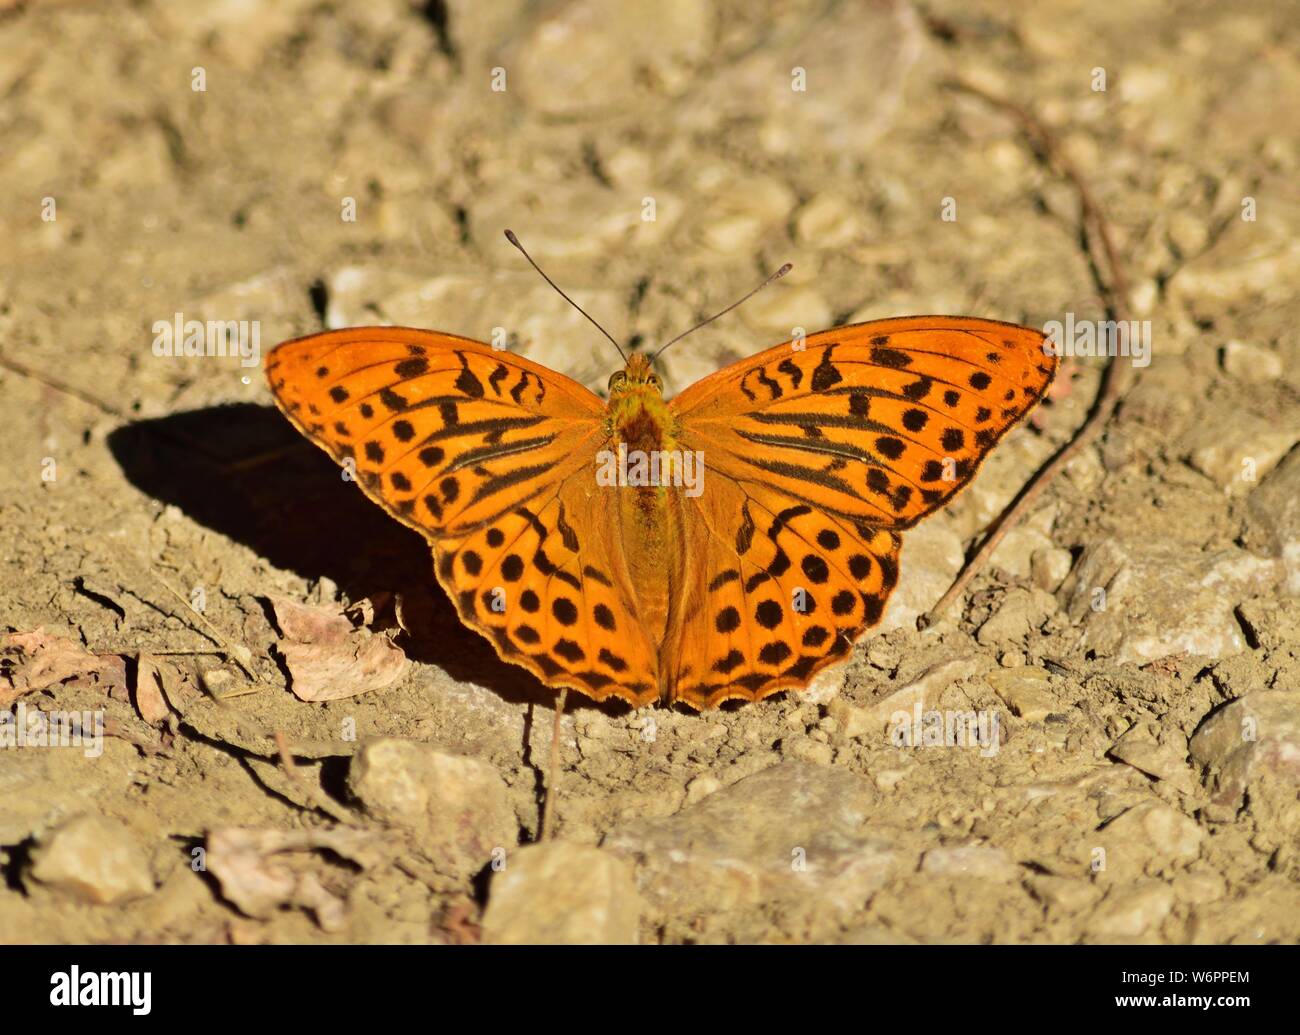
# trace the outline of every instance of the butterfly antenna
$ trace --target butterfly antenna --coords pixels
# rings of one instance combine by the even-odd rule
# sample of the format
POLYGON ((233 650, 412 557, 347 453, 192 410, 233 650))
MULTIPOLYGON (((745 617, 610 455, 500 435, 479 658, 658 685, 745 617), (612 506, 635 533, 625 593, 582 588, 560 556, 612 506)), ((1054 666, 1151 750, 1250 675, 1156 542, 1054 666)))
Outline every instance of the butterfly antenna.
POLYGON ((536 271, 552 288, 600 331, 614 346, 623 360, 627 362, 627 356, 614 338, 596 321, 571 298, 541 269, 524 248, 512 230, 507 229, 503 232, 508 241, 522 253, 525 258, 536 271))
POLYGON ((786 263, 764 281, 741 298, 722 310, 678 335, 654 353, 652 360, 656 359, 669 347, 688 335, 714 321, 736 308, 742 304, 765 287, 786 274, 792 269, 792 263, 786 263))

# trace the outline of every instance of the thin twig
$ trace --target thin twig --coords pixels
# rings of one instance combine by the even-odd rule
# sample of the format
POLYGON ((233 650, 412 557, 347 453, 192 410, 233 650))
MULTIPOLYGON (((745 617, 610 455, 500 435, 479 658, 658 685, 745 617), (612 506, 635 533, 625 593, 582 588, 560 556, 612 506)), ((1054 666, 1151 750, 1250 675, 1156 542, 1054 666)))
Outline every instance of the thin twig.
MULTIPOLYGON (((0 368, 6 369, 93 407, 105 414, 127 423, 131 423, 131 417, 125 412, 85 390, 76 387, 0 353, 0 368)), ((174 427, 169 427, 164 431, 159 427, 160 421, 144 421, 133 424, 136 428, 173 448, 182 446, 220 466, 227 466, 226 459, 211 451, 207 446, 174 427)), ((239 470, 242 460, 228 466, 230 470, 239 470)))
POLYGON ((349 826, 357 826, 358 822, 355 816, 333 802, 322 792, 306 780, 294 760, 285 733, 276 729, 272 734, 280 767, 286 776, 315 807, 340 823, 349 826))
POLYGON ((205 656, 209 655, 224 656, 228 653, 228 649, 221 646, 216 646, 209 648, 175 649, 156 649, 145 646, 129 646, 115 647, 111 645, 98 648, 98 653, 105 654, 134 655, 145 654, 162 657, 173 656, 205 656))
MULTIPOLYGON (((186 598, 155 571, 153 574, 158 583, 182 604, 209 632, 205 632, 196 628, 200 635, 205 635, 223 649, 224 655, 234 662, 251 680, 257 680, 257 676, 251 671, 251 652, 242 645, 232 645, 224 636, 219 629, 200 612, 195 609, 186 598)), ((195 628, 192 623, 190 628, 195 628)))
MULTIPOLYGON (((1085 244, 1112 319, 1127 323, 1131 309, 1128 278, 1114 242, 1109 223, 1083 177, 1062 151, 1054 133, 1027 108, 964 81, 949 81, 947 87, 976 96, 1015 117, 1042 163, 1059 172, 1074 188, 1079 197, 1085 244)), ((933 624, 963 592, 975 574, 982 568, 1007 533, 1027 513, 1049 483, 1099 434, 1112 416, 1130 380, 1130 370, 1117 355, 1111 357, 1103 373, 1103 380, 1090 415, 1071 440, 1030 480, 941 599, 916 623, 921 630, 933 624)))
POLYGON ((120 419, 126 419, 126 414, 90 393, 23 364, 0 352, 0 366, 13 372, 37 382, 49 388, 74 398, 93 407, 110 416, 120 419))

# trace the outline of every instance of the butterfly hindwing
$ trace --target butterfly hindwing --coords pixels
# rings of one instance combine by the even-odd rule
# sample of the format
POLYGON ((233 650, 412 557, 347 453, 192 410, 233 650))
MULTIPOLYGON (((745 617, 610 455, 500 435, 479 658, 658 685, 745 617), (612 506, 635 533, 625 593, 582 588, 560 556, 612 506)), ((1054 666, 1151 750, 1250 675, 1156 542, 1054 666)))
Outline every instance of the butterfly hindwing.
POLYGON ((782 689, 804 686, 819 669, 845 657, 864 630, 877 623, 897 580, 900 538, 895 532, 868 527, 794 503, 774 490, 714 474, 706 493, 684 506, 688 535, 685 565, 704 576, 685 580, 681 622, 662 657, 671 696, 701 710, 731 698, 756 700, 782 689))
POLYGON ((454 602, 463 621, 490 639, 503 658, 528 669, 549 685, 570 687, 598 701, 615 695, 638 707, 658 698, 659 679, 654 649, 639 618, 633 589, 614 543, 608 500, 592 490, 590 471, 584 468, 574 471, 561 484, 460 540, 437 544, 438 577, 454 602))

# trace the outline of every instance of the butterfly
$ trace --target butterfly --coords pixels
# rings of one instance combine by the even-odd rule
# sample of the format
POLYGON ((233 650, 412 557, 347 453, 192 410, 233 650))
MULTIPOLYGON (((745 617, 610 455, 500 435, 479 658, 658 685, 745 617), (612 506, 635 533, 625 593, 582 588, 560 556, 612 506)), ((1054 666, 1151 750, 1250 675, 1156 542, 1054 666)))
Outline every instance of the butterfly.
POLYGON ((366 495, 429 540, 435 573, 465 624, 487 638, 503 660, 525 668, 550 687, 572 689, 598 701, 616 696, 636 707, 681 702, 698 711, 805 686, 819 670, 845 657, 865 631, 879 622, 899 575, 901 533, 945 504, 972 479, 989 450, 1047 393, 1058 364, 1038 330, 976 317, 914 316, 838 327, 768 349, 721 369, 666 401, 650 355, 633 351, 609 380, 607 400, 557 371, 488 344, 442 332, 399 327, 362 327, 324 332, 284 342, 268 354, 265 369, 277 405, 300 431, 350 470, 366 495))

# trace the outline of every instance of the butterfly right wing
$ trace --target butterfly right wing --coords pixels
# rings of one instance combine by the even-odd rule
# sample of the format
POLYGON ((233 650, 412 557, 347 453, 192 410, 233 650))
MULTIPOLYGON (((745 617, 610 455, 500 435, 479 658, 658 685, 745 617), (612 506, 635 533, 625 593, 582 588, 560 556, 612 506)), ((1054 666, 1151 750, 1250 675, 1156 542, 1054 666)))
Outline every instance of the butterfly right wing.
POLYGON ((379 327, 333 331, 285 342, 268 354, 266 371, 278 406, 301 431, 345 466, 353 465, 358 483, 368 496, 428 539, 435 553, 437 575, 465 623, 491 640, 503 659, 528 669, 550 686, 567 686, 600 700, 613 694, 637 704, 654 697, 658 681, 655 654, 637 614, 631 582, 621 556, 607 500, 595 491, 596 454, 607 438, 602 401, 583 386, 538 364, 471 340, 425 330, 379 327))
POLYGON ((901 532, 945 504, 972 479, 989 450, 1041 399, 1055 375, 1056 357, 1043 354, 1041 331, 975 318, 907 317, 832 329, 749 357, 695 383, 671 401, 680 445, 704 457, 703 495, 684 502, 686 552, 677 621, 662 654, 670 696, 702 709, 730 698, 754 700, 788 687, 803 686, 822 667, 844 656, 866 629, 878 623, 897 580, 901 532))
POLYGON ((785 343, 735 363, 688 387, 669 404, 696 448, 705 451, 710 471, 725 469, 732 477, 774 487, 792 500, 867 526, 902 531, 949 502, 975 475, 987 454, 1045 395, 1055 375, 1058 358, 1043 351, 1045 335, 1039 330, 979 318, 920 316, 875 321, 830 329, 807 337, 803 344, 785 343))

